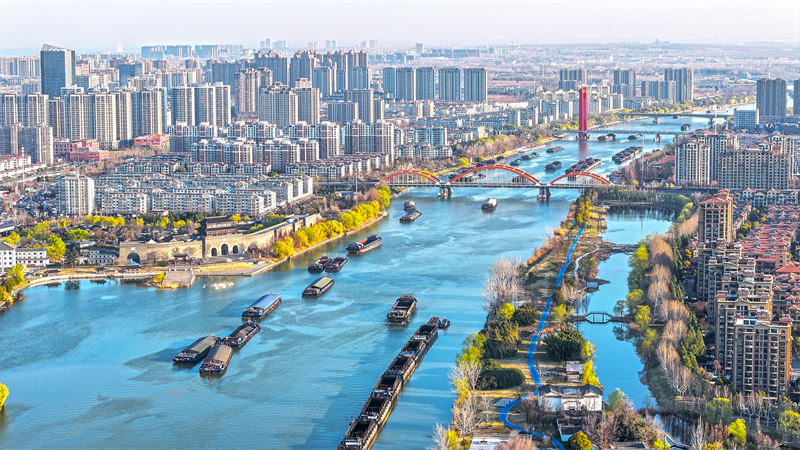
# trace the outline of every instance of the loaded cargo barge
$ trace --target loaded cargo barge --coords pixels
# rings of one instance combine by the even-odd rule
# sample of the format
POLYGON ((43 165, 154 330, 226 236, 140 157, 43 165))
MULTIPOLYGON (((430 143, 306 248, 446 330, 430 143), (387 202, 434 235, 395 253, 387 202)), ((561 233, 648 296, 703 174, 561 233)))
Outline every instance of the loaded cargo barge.
POLYGON ((302 293, 303 296, 317 297, 323 294, 333 286, 334 280, 328 276, 325 275, 317 279, 304 289, 302 293))
POLYGON ((232 356, 232 348, 226 345, 215 345, 209 352, 205 360, 199 370, 201 374, 222 374, 226 371, 232 356))
POLYGON ((336 272, 340 271, 345 264, 347 264, 348 260, 345 256, 337 256, 332 260, 328 262, 325 266, 325 270, 328 272, 336 272))
POLYGON ((259 325, 253 322, 249 322, 239 326, 229 335, 222 339, 222 344, 232 347, 239 347, 244 345, 261 329, 259 325))
POLYGON ((407 342, 402 350, 379 379, 362 408, 361 412, 351 423, 337 450, 366 450, 370 449, 399 399, 403 387, 417 368, 430 347, 438 337, 439 321, 437 317, 422 325, 407 342))
POLYGON ((368 251, 372 250, 380 246, 382 238, 379 236, 374 234, 360 241, 352 243, 346 248, 349 253, 358 254, 364 253, 368 251))
POLYGON ((394 323, 406 322, 416 309, 417 300, 412 294, 406 294, 399 297, 387 316, 388 321, 394 323))
POLYGON ((260 319, 265 317, 275 310, 282 302, 282 299, 276 294, 266 294, 257 300, 242 313, 242 319, 260 319))
POLYGON ((218 341, 217 337, 212 335, 208 335, 197 340, 186 348, 183 351, 173 358, 173 361, 177 363, 195 363, 204 357, 214 345, 216 345, 218 341))
POLYGON ((402 216, 399 220, 402 223, 411 223, 413 222, 423 214, 418 210, 412 210, 407 214, 402 216))

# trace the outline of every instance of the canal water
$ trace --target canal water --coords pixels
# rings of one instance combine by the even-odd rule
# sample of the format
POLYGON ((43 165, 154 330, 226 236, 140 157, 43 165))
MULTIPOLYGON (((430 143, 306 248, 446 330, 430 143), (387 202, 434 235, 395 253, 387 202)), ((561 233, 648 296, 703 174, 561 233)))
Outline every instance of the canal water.
MULTIPOLYGON (((252 446, 275 449, 335 448, 353 417, 357 415, 376 381, 416 328, 433 315, 446 316, 454 323, 439 338, 407 386, 374 449, 421 449, 429 445, 434 423, 450 423, 453 398, 446 376, 465 336, 482 328, 485 316, 479 291, 492 263, 502 256, 528 257, 543 241, 545 229, 557 227, 578 193, 560 190, 546 203, 536 201, 537 191, 505 189, 457 189, 451 200, 436 199, 436 190, 416 189, 394 200, 387 218, 343 240, 334 241, 254 278, 200 279, 189 289, 165 291, 117 282, 34 287, 26 291, 27 298, 0 315, 0 382, 9 386, 10 395, 0 417, 0 440, 3 448, 173 448, 187 446, 220 449, 252 446), (262 331, 234 355, 227 373, 220 378, 201 378, 196 369, 174 367, 170 359, 194 340, 207 334, 226 335, 240 323, 240 312, 266 292, 279 292, 285 302, 261 323, 262 331), (376 250, 353 258, 334 278, 337 284, 319 300, 302 299, 299 292, 315 278, 305 267, 322 254, 343 254, 346 243, 379 232, 384 244, 376 250), (384 317, 396 298, 410 292, 418 298, 418 311, 408 326, 388 326, 384 317), (412 224, 399 224, 404 200, 414 200, 424 215, 412 224), (500 206, 492 213, 481 212, 480 205, 488 197, 497 197, 500 206), (217 281, 234 281, 235 286, 215 291, 210 285, 217 281)), ((543 165, 558 158, 567 165, 590 155, 605 161, 595 172, 605 175, 615 168, 609 157, 632 143, 626 141, 581 143, 563 140, 564 151, 525 162, 521 167, 546 181, 543 165)), ((597 327, 606 337, 587 337, 598 345, 598 375, 609 391, 619 384, 608 370, 615 366, 634 372, 642 367, 638 360, 626 359, 622 366, 620 354, 606 353, 604 346, 633 349, 630 343, 614 340, 610 327, 597 327)), ((601 264, 599 277, 622 281, 604 286, 591 300, 606 297, 611 306, 623 293, 626 266, 621 262, 601 264)), ((654 221, 609 217, 609 230, 622 229, 633 239, 659 229, 654 221)), ((623 390, 632 395, 627 380, 623 390)))

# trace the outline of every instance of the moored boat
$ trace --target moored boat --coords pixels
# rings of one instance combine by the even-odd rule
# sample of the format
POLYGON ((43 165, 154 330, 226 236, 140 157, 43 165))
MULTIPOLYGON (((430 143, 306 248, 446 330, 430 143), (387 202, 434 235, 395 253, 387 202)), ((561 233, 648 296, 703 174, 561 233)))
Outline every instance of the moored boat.
POLYGON ((173 358, 173 362, 197 362, 205 356, 213 346, 217 344, 218 338, 212 335, 208 335, 199 339, 194 342, 173 358))
POLYGON ((529 154, 529 155, 531 159, 536 158, 540 156, 537 152, 533 152, 529 154))
POLYGON ((360 254, 376 248, 380 246, 382 238, 379 236, 374 234, 360 241, 352 243, 346 247, 349 253, 360 254))
POLYGON ((325 274, 324 276, 320 277, 313 282, 305 288, 302 294, 304 296, 319 296, 323 294, 333 286, 334 280, 325 274))
POLYGON ((267 316, 279 306, 282 303, 282 299, 276 294, 271 293, 263 296, 257 300, 241 314, 243 318, 252 319, 259 319, 267 316))
POLYGON ((422 213, 418 210, 412 210, 407 214, 402 216, 399 220, 400 222, 405 223, 410 223, 414 221, 422 215, 422 213))
POLYGON ((509 164, 512 166, 518 166, 522 164, 523 163, 522 159, 516 159, 509 164))
POLYGON ((245 345, 254 335, 260 331, 261 327, 257 324, 253 322, 249 322, 243 324, 238 327, 228 336, 222 339, 222 344, 232 347, 239 347, 245 345))
POLYGON ((522 160, 530 160, 531 158, 532 157, 528 154, 523 154, 521 157, 522 160))
POLYGON ((395 323, 407 321, 416 309, 417 300, 412 294, 405 294, 398 298, 387 316, 388 321, 395 323))
POLYGON ((233 353, 232 348, 226 345, 216 345, 211 348, 205 360, 199 370, 201 374, 221 374, 226 371, 233 353))
POLYGON ((546 149, 546 153, 556 153, 564 150, 564 147, 562 146, 555 146, 557 147, 553 147, 546 149))
POLYGON ((447 317, 443 318, 438 321, 438 325, 439 329, 445 329, 449 327, 451 323, 449 319, 448 321, 447 317))
POLYGON ((327 255, 322 255, 317 261, 313 263, 308 266, 308 272, 319 272, 325 269, 325 265, 331 261, 331 258, 327 255))
POLYGON ((345 264, 347 264, 348 260, 345 256, 338 256, 326 264, 325 269, 328 272, 336 272, 340 271, 345 264))
POLYGON ((487 210, 494 210, 497 206, 498 201, 494 198, 490 198, 482 205, 482 209, 487 210))

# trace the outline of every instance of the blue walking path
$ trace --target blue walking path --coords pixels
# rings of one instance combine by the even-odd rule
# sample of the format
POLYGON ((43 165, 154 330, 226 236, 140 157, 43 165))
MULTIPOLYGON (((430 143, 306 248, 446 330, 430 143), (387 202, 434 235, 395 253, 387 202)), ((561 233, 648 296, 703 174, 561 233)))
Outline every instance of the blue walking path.
MULTIPOLYGON (((540 333, 546 324, 546 320, 553 300, 553 293, 551 293, 547 301, 539 322, 531 340, 527 355, 527 363, 532 377, 537 387, 537 391, 510 403, 500 410, 500 420, 508 427, 534 435, 545 439, 549 439, 556 448, 560 450, 564 450, 564 448, 559 440, 531 430, 527 430, 519 426, 512 423, 508 420, 508 415, 511 409, 521 401, 538 393, 538 387, 543 385, 534 364, 534 355, 540 333)), ((568 251, 565 263, 562 266, 556 280, 556 288, 560 287, 567 267, 570 263, 574 249, 585 227, 581 226, 568 251)))

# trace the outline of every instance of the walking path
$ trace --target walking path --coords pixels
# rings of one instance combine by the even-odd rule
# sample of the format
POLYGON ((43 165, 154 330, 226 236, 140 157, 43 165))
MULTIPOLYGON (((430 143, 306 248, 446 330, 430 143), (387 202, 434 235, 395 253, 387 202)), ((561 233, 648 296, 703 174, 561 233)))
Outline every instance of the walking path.
MULTIPOLYGON (((549 439, 556 448, 560 450, 564 450, 564 448, 558 439, 554 437, 549 437, 543 434, 529 430, 512 423, 508 419, 508 415, 511 409, 521 401, 527 398, 538 394, 538 387, 542 387, 542 383, 534 364, 534 355, 540 334, 546 323, 547 316, 553 300, 552 292, 547 301, 541 317, 536 329, 532 336, 527 356, 527 362, 532 377, 537 387, 537 391, 510 403, 500 410, 500 419, 507 427, 532 434, 541 438, 549 439)), ((581 226, 567 254, 565 263, 561 267, 559 274, 556 279, 556 289, 561 286, 562 280, 576 245, 585 227, 581 226)))

